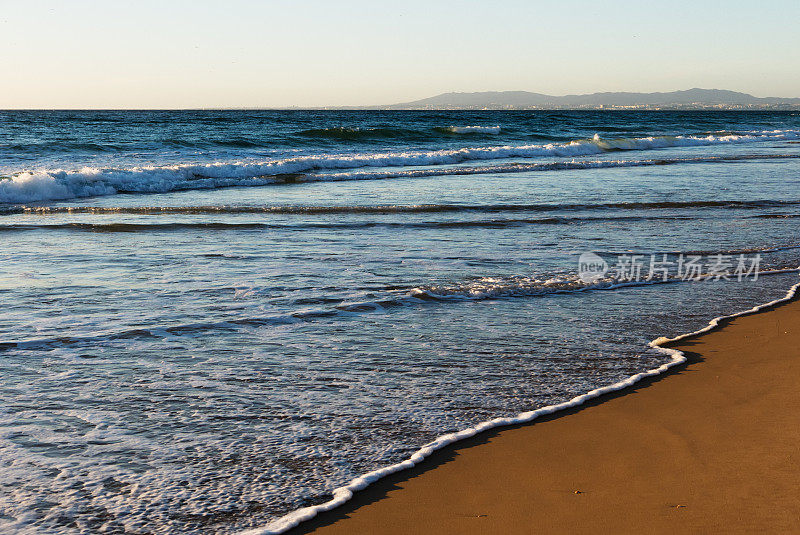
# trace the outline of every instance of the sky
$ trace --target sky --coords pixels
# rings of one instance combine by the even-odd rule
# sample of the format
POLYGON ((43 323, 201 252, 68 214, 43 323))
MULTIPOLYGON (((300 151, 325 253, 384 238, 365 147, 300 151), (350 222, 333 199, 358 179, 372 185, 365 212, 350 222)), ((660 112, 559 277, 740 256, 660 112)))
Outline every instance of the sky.
POLYGON ((800 97, 800 4, 797 0, 743 1, 577 1, 497 0, 493 1, 271 0, 180 0, 92 1, 0 0, 0 108, 154 108, 331 106, 388 104, 419 99, 450 91, 524 90, 557 95, 603 91, 668 91, 695 87, 729 89, 761 96, 800 97))

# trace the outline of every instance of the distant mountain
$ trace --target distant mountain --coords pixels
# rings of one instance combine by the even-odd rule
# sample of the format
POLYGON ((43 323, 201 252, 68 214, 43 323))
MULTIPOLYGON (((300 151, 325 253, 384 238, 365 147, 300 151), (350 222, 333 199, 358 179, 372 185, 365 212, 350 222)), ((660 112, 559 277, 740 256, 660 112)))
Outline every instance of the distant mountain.
POLYGON ((380 107, 386 109, 595 109, 612 108, 623 109, 627 108, 642 109, 793 109, 800 108, 800 98, 757 97, 744 93, 725 90, 692 88, 688 90, 669 92, 643 93, 625 92, 609 92, 575 95, 556 96, 524 91, 481 92, 467 93, 452 92, 416 101, 380 107))

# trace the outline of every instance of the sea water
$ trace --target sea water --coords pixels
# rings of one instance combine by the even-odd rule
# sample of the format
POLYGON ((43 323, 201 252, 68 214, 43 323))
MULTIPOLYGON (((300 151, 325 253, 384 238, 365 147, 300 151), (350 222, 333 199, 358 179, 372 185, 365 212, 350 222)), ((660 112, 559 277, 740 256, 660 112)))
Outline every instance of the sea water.
POLYGON ((699 329, 712 318, 779 298, 796 282, 800 255, 800 115, 792 112, 677 112, 240 111, 0 111, 0 470, 0 531, 28 533, 232 533, 269 524, 296 509, 329 501, 333 490, 366 473, 402 461, 441 435, 560 402, 664 364, 670 357, 647 346, 649 340, 699 329), (596 253, 613 270, 636 256, 641 262, 641 277, 582 276, 578 259, 585 253, 596 253), (677 271, 678 261, 699 256, 706 275, 718 261, 729 262, 729 274, 687 279, 677 271), (673 267, 666 280, 648 274, 652 261, 667 259, 673 267), (736 277, 739 260, 761 274, 736 277))

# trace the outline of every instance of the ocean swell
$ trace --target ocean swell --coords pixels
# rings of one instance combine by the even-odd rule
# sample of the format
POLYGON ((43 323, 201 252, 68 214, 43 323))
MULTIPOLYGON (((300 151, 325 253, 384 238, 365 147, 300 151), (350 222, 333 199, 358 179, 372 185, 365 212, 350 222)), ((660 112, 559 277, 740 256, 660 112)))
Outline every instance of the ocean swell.
POLYGON ((564 158, 597 155, 611 151, 624 151, 800 139, 800 130, 776 130, 755 132, 742 135, 675 136, 605 139, 597 135, 591 139, 555 144, 480 147, 444 150, 364 153, 331 155, 323 154, 259 161, 238 161, 188 165, 142 166, 126 168, 101 168, 87 167, 77 170, 52 170, 22 171, 0 180, 0 203, 18 203, 50 201, 125 193, 162 193, 171 191, 240 186, 257 186, 301 180, 347 180, 397 177, 432 176, 444 174, 474 174, 484 172, 508 172, 622 165, 658 165, 661 160, 641 160, 637 163, 617 162, 558 162, 547 164, 516 164, 495 168, 414 169, 398 171, 352 172, 314 176, 303 175, 369 167, 390 168, 413 166, 436 166, 462 164, 466 162, 518 158, 560 157, 564 158))

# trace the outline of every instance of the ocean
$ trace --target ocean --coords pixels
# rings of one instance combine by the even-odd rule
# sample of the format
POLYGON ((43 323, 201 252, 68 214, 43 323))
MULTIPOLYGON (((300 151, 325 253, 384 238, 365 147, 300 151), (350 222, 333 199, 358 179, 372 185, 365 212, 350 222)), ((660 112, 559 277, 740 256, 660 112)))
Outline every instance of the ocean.
POLYGON ((330 501, 334 490, 367 473, 400 463, 442 436, 569 400, 671 361, 649 341, 700 329, 712 319, 783 297, 797 281, 800 262, 800 112, 666 111, 200 111, 0 111, 0 533, 235 533, 256 527, 279 532, 284 515, 330 501))

